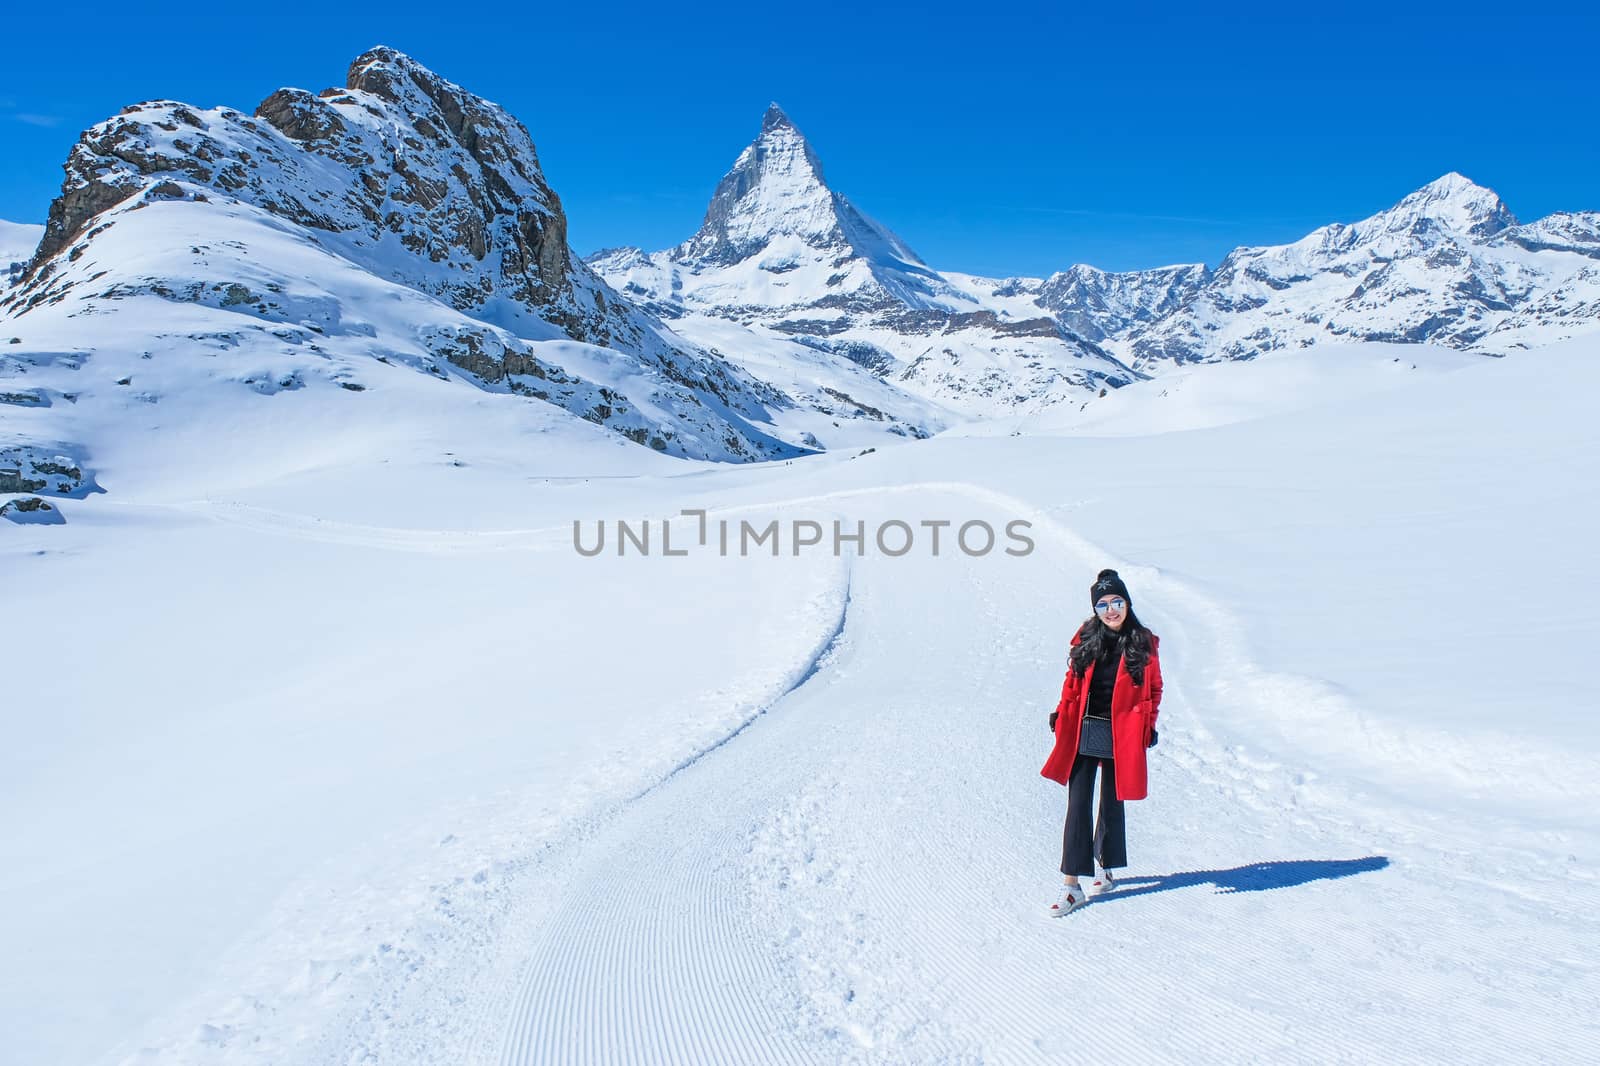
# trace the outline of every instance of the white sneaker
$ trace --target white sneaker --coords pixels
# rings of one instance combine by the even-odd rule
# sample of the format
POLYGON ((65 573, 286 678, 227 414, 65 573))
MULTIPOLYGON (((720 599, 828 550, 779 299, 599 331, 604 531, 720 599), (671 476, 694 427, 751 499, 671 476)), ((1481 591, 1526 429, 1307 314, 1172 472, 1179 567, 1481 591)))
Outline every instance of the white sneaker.
POLYGON ((1111 871, 1102 868, 1099 874, 1091 883, 1087 890, 1088 895, 1098 896, 1110 892, 1116 888, 1116 882, 1111 871))
POLYGON ((1056 901, 1051 905, 1050 912, 1051 916, 1056 917, 1064 916, 1087 902, 1087 898, 1081 886, 1074 886, 1063 884, 1061 892, 1056 901))

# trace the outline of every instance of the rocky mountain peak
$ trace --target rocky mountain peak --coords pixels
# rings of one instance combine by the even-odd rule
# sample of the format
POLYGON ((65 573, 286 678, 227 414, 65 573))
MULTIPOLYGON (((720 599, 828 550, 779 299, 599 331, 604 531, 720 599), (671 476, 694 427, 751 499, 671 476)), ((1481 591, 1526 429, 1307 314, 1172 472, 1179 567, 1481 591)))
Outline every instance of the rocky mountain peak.
POLYGON ((762 128, 763 133, 776 129, 785 128, 797 131, 792 121, 776 102, 771 102, 764 114, 762 128))
POLYGON ((480 308, 499 296, 552 322, 575 337, 606 343, 618 335, 593 297, 594 281, 569 253, 562 205, 543 177, 530 135, 524 126, 502 108, 455 85, 393 48, 379 47, 362 54, 349 67, 345 86, 314 94, 298 88, 282 88, 262 101, 250 119, 229 108, 203 110, 166 100, 137 105, 87 131, 72 151, 62 194, 52 206, 47 233, 30 270, 41 269, 83 234, 91 220, 109 208, 159 188, 165 197, 236 198, 339 240, 345 254, 360 260, 389 253, 369 250, 394 242, 405 254, 398 271, 408 283, 446 299, 459 309, 480 308))
MULTIPOLYGON (((440 130, 485 164, 511 168, 517 180, 543 182, 537 156, 527 129, 502 108, 445 79, 407 55, 389 46, 378 46, 360 55, 351 63, 346 76, 346 90, 351 93, 368 93, 406 113, 418 130, 428 136, 426 126, 417 125, 418 118, 440 130), (497 146, 483 143, 486 139, 502 142, 497 146)), ((324 98, 339 97, 338 90, 326 89, 319 95, 324 98)), ((540 200, 546 200, 550 193, 544 189, 540 200)))
POLYGON ((371 92, 394 103, 401 97, 395 86, 400 79, 419 85, 448 85, 440 77, 405 53, 389 46, 380 45, 366 51, 352 60, 347 72, 345 85, 347 89, 371 92))
POLYGON ((718 183, 698 234, 674 251, 674 258, 725 265, 743 260, 766 249, 775 238, 791 235, 816 248, 840 245, 842 238, 833 196, 824 179, 821 164, 812 147, 780 107, 773 103, 766 111, 758 137, 742 151, 732 167, 718 183))
POLYGON ((670 251, 670 259, 696 267, 729 266, 773 250, 784 263, 796 262, 795 256, 841 261, 853 257, 873 262, 921 268, 921 260, 898 237, 862 213, 847 198, 828 187, 821 162, 809 141, 775 102, 766 110, 759 135, 744 149, 717 186, 699 231, 694 237, 670 251))

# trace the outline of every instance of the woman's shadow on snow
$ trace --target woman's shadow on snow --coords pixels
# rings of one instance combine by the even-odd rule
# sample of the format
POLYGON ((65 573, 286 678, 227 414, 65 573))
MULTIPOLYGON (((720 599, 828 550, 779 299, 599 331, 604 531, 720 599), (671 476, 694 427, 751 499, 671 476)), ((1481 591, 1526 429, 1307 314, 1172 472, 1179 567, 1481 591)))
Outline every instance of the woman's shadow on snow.
POLYGON ((1390 865, 1386 856, 1369 856, 1364 858, 1341 860, 1274 860, 1226 869, 1184 872, 1151 877, 1117 878, 1117 889, 1100 900, 1105 902, 1149 893, 1212 884, 1218 893, 1250 892, 1294 887, 1320 880, 1331 880, 1380 870, 1390 865))

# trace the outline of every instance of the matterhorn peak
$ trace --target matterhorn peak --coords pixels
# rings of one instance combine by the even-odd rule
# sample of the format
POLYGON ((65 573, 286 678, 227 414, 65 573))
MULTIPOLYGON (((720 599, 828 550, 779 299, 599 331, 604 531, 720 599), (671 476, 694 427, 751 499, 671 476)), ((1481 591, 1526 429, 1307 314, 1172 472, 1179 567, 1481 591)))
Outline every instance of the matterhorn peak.
POLYGON ((804 245, 808 256, 820 255, 832 261, 844 255, 924 269, 919 259, 899 238, 869 218, 826 184, 821 163, 809 142, 777 103, 771 103, 764 114, 760 133, 739 155, 732 168, 719 182, 697 235, 671 251, 670 258, 686 264, 728 266, 783 247, 778 258, 788 264, 804 245))
POLYGON ((764 250, 775 239, 791 235, 818 249, 839 243, 839 225, 832 192, 826 185, 821 165, 809 143, 783 110, 774 103, 766 109, 758 136, 741 153, 716 188, 699 232, 673 253, 676 259, 724 264, 739 262, 764 250))
POLYGON ((771 102, 768 107, 763 118, 762 129, 763 133, 776 129, 789 129, 799 134, 792 121, 776 102, 771 102))

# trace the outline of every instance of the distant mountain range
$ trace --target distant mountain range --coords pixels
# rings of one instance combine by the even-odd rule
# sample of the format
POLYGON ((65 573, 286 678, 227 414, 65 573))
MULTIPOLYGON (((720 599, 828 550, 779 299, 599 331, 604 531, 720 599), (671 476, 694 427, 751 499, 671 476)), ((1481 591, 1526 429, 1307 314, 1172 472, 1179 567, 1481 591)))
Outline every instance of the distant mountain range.
POLYGON ((1496 356, 1600 329, 1600 213, 1562 213, 1521 225, 1492 192, 1450 173, 1367 220, 1327 226, 1288 246, 1235 249, 1215 270, 1199 264, 1115 273, 1080 265, 1047 278, 986 278, 938 270, 826 181, 817 152, 776 104, 714 191, 700 230, 671 250, 608 249, 581 261, 568 246, 562 202, 545 180, 529 133, 513 116, 388 47, 358 56, 340 89, 276 91, 250 113, 159 100, 134 105, 81 135, 45 228, 0 225, 0 475, 42 491, 93 485, 91 455, 133 397, 148 405, 198 389, 225 407, 306 388, 365 391, 405 373, 499 397, 494 402, 543 404, 668 455, 740 462, 931 434, 961 420, 1080 402, 1178 364, 1254 358, 1278 350, 1365 340, 1427 342, 1496 356), (69 425, 47 412, 65 401, 75 413, 69 425))
POLYGON ((1214 271, 1201 263, 1119 273, 1078 265, 1049 277, 991 279, 932 270, 901 239, 828 187, 815 151, 776 105, 767 111, 760 133, 719 183, 699 233, 678 247, 649 254, 635 248, 607 249, 587 259, 602 277, 694 338, 704 332, 706 318, 739 323, 752 333, 751 346, 770 347, 775 338, 854 356, 897 385, 970 413, 1046 405, 1104 383, 1115 386, 1177 364, 1253 358, 1276 350, 1361 341, 1415 342, 1499 355, 1600 329, 1600 212, 1559 213, 1522 226, 1493 192, 1451 172, 1364 221, 1323 227, 1291 245, 1234 249, 1214 271))

